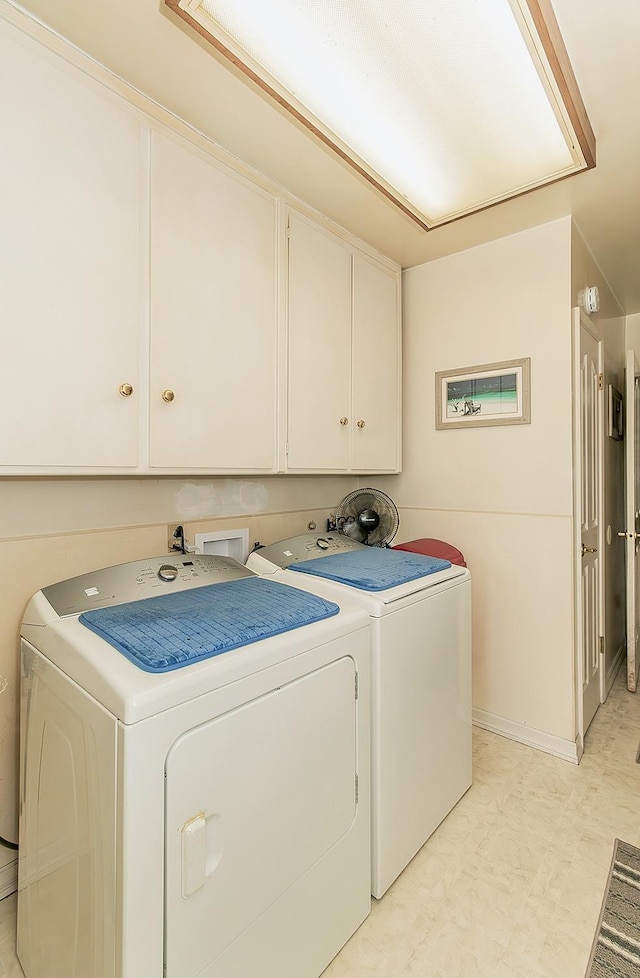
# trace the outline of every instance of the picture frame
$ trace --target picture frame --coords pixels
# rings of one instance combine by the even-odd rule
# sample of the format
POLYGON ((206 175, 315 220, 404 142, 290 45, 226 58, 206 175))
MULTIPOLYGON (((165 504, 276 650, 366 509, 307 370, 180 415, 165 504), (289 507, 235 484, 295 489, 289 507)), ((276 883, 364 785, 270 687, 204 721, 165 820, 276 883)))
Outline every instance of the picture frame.
POLYGON ((624 405, 622 393, 615 388, 610 384, 608 387, 608 436, 615 440, 622 441, 624 437, 624 405))
POLYGON ((530 391, 530 358, 523 358, 436 372, 435 379, 436 429, 479 427, 501 425, 529 424, 531 420, 530 391))

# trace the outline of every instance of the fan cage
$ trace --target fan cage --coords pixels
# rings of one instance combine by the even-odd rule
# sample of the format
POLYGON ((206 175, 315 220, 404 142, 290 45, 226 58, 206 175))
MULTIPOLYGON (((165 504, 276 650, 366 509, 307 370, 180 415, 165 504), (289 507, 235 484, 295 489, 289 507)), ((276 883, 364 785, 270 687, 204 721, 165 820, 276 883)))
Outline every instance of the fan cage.
POLYGON ((399 529, 399 517, 397 508, 389 496, 380 490, 371 488, 356 489, 345 496, 336 510, 336 524, 338 531, 352 539, 369 546, 388 547, 399 529), (369 531, 362 524, 361 517, 368 509, 378 517, 377 525, 369 531))

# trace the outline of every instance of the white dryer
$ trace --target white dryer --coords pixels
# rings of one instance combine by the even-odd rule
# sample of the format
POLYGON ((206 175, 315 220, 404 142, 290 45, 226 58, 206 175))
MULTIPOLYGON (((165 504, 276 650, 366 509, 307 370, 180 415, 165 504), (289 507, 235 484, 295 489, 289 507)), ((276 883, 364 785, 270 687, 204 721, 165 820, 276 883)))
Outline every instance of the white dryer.
POLYGON ((369 613, 372 624, 372 894, 380 898, 472 783, 471 696, 471 583, 468 569, 446 561, 409 552, 364 546, 339 533, 299 535, 253 552, 246 564, 261 574, 302 587, 336 601, 355 601, 369 613))
POLYGON ((22 627, 22 684, 18 955, 28 978, 316 978, 370 911, 369 710, 369 618, 360 608, 323 599, 311 606, 308 592, 262 579, 234 560, 216 555, 144 560, 97 571, 41 590, 29 601, 22 627))

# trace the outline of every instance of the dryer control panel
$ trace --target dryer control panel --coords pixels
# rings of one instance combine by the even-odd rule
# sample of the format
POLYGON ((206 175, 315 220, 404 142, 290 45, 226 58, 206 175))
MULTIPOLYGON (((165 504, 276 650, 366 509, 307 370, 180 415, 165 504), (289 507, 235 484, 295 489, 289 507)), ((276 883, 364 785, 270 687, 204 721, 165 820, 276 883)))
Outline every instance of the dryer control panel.
POLYGON ((112 606, 163 594, 254 576, 253 572, 233 558, 217 555, 170 554, 155 558, 131 562, 101 569, 43 588, 42 593, 59 617, 78 614, 92 609, 112 606))
MULTIPOLYGON (((365 545, 352 540, 348 536, 334 532, 321 534, 315 533, 299 535, 259 549, 254 554, 280 568, 286 568, 299 561, 305 561, 338 553, 351 552, 355 550, 367 549, 365 545)), ((251 567, 251 556, 249 562, 251 567)))

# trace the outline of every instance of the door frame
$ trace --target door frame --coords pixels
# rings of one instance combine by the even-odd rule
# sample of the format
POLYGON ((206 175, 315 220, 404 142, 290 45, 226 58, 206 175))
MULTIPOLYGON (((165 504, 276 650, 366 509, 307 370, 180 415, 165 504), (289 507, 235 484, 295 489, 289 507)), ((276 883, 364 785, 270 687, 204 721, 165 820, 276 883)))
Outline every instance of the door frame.
POLYGON ((625 487, 624 510, 624 530, 617 535, 625 538, 625 585, 626 599, 625 620, 627 667, 627 689, 631 692, 636 692, 637 686, 639 644, 637 640, 638 604, 640 597, 638 593, 638 574, 637 539, 639 497, 637 467, 639 459, 637 449, 639 437, 638 424, 638 412, 636 388, 640 366, 635 347, 626 350, 625 361, 624 401, 625 405, 624 440, 624 477, 625 487))
MULTIPOLYGON (((581 328, 585 328, 599 344, 599 373, 604 379, 604 342, 595 324, 579 307, 573 307, 572 314, 572 437, 573 461, 573 542, 574 637, 575 711, 578 761, 582 755, 584 747, 583 651, 582 598, 581 582, 582 578, 582 534, 581 523, 582 501, 582 465, 580 447, 582 428, 580 408, 580 372, 581 368, 580 345, 581 328)), ((600 635, 605 638, 604 595, 604 553, 605 541, 604 518, 605 513, 604 498, 604 382, 600 386, 597 408, 597 423, 600 434, 598 456, 598 495, 599 501, 598 524, 598 578, 600 635)), ((600 704, 604 703, 606 696, 605 656, 603 654, 599 671, 599 694, 600 704)))

